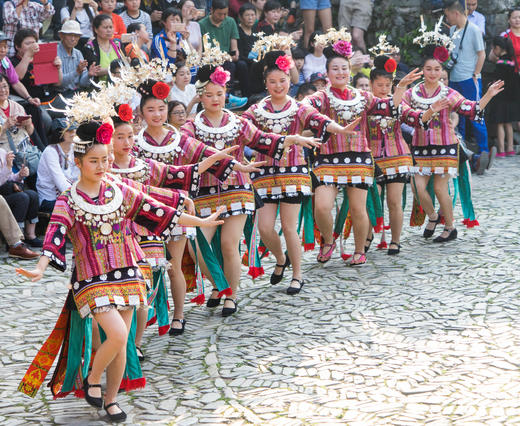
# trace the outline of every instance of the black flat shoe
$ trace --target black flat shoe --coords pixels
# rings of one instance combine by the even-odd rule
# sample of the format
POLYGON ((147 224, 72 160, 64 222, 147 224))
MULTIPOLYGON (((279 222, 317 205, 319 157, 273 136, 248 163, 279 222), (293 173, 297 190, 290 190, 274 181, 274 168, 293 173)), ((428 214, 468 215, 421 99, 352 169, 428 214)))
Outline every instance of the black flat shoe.
POLYGON ((277 264, 274 266, 282 268, 282 270, 280 274, 275 274, 274 271, 271 276, 270 281, 271 285, 275 285, 279 283, 280 283, 283 278, 284 272, 286 268, 290 265, 290 260, 287 254, 286 256, 286 260, 284 264, 282 265, 277 264))
POLYGON ((83 385, 83 389, 85 397, 86 402, 90 405, 94 407, 99 408, 103 407, 103 401, 101 397, 92 397, 89 393, 89 389, 92 388, 101 388, 101 384, 89 384, 88 381, 88 375, 84 380, 83 385))
MULTIPOLYGON (((184 332, 186 321, 187 320, 181 319, 175 319, 175 317, 172 321, 169 332, 169 335, 173 336, 176 335, 182 335, 184 332), (180 328, 174 328, 173 325, 174 322, 178 322, 180 323, 182 327, 180 328)), ((220 304, 220 299, 218 299, 219 301, 220 304)))
MULTIPOLYGON (((457 237, 458 233, 456 228, 453 228, 450 232, 449 230, 449 235, 446 237, 439 236, 434 239, 433 242, 438 243, 442 243, 457 239, 457 237)), ((445 231, 447 231, 446 228, 445 231)))
POLYGON ((223 317, 227 317, 233 315, 237 310, 237 303, 234 299, 226 298, 226 300, 232 301, 234 305, 234 307, 233 308, 223 307, 222 311, 222 315, 223 317))
POLYGON ((435 224, 434 228, 431 230, 425 228, 423 233, 423 237, 425 238, 429 238, 432 237, 438 224, 440 223, 442 217, 439 213, 438 216, 436 220, 434 220, 428 219, 429 222, 427 223, 431 223, 435 224))
POLYGON ((400 250, 401 246, 399 243, 391 242, 389 246, 393 245, 397 246, 397 249, 395 249, 389 248, 387 252, 388 255, 396 255, 400 253, 400 250))
POLYGON ((143 362, 145 359, 144 353, 140 347, 136 346, 136 350, 139 361, 143 362))
POLYGON ((366 241, 367 242, 369 243, 367 245, 365 242, 365 253, 367 253, 371 246, 372 242, 374 238, 374 234, 372 234, 372 238, 371 239, 367 238, 366 241))
POLYGON ((294 277, 291 281, 291 282, 295 281, 299 283, 301 285, 298 287, 293 287, 289 286, 286 291, 287 294, 290 295, 295 295, 299 293, 304 285, 304 280, 299 280, 295 278, 294 277))
POLYGON ((107 413, 109 420, 113 422, 121 422, 126 420, 127 416, 126 414, 121 408, 117 402, 112 403, 104 406, 104 408, 107 413), (121 411, 118 413, 114 414, 110 414, 107 409, 113 406, 117 406, 121 411))
MULTIPOLYGON (((209 308, 213 308, 219 306, 221 301, 221 298, 213 298, 215 299, 209 298, 206 304, 207 307, 209 308)), ((219 291, 217 288, 213 288, 211 292, 215 292, 219 293, 219 291)))

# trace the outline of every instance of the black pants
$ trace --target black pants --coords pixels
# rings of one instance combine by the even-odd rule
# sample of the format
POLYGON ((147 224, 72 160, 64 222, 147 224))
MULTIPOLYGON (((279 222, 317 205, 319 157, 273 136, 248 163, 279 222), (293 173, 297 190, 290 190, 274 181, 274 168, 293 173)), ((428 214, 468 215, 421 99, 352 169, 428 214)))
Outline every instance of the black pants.
POLYGON ((237 62, 228 61, 223 64, 223 68, 230 72, 231 76, 231 81, 238 80, 240 85, 240 89, 243 97, 249 97, 250 95, 248 66, 246 62, 242 60, 238 60, 237 62))
POLYGON ((39 205, 37 192, 26 188, 23 192, 14 192, 8 195, 3 196, 10 208, 17 222, 22 225, 26 220, 31 221, 37 218, 39 205))

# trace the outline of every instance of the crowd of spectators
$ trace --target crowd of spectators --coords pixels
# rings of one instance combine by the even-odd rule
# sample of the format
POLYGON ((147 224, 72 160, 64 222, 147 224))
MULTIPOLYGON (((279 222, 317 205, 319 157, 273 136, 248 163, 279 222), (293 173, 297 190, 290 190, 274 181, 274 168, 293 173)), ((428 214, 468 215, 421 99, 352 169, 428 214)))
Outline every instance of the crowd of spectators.
MULTIPOLYGON (((170 124, 179 127, 197 111, 199 100, 193 83, 197 68, 184 65, 189 51, 202 52, 204 34, 208 34, 211 43, 217 42, 232 59, 223 65, 232 75, 227 105, 231 109, 242 108, 266 95, 253 48, 259 31, 268 34, 279 33, 290 35, 298 46, 291 50, 296 72, 291 74, 291 95, 298 99, 327 86, 326 63, 322 47, 315 39, 334 24, 330 0, 179 0, 50 0, 5 0, 1 3, 0 60, 0 231, 6 241, 10 255, 25 258, 34 258, 37 254, 30 249, 42 246, 34 231, 38 216, 51 212, 57 195, 78 178, 71 148, 74 129, 67 127, 61 112, 68 98, 81 91, 90 91, 96 81, 106 81, 118 73, 122 61, 147 61, 156 57, 164 58, 177 67, 168 109, 170 124), (35 70, 35 59, 54 42, 57 56, 45 59, 54 71, 53 81, 41 83, 35 70)), ((489 122, 497 126, 498 157, 513 153, 513 125, 518 119, 513 94, 518 94, 520 53, 520 8, 509 14, 509 29, 494 39, 488 59, 497 63, 495 77, 506 80, 506 91, 489 108, 489 122)), ((450 84, 468 98, 477 99, 482 91, 481 71, 485 58, 483 35, 486 29, 485 17, 477 11, 477 0, 466 0, 466 7, 448 7, 446 15, 456 47, 457 62, 449 76, 450 84)), ((351 60, 353 85, 369 91, 370 58, 366 54, 365 34, 371 22, 373 0, 339 0, 336 25, 349 27, 353 37, 354 55, 351 60)), ((489 152, 486 124, 472 123, 472 134, 476 138, 481 154, 489 152)), ((399 74, 409 69, 396 54, 399 74)), ((465 124, 462 119, 458 127, 464 136, 465 124)))

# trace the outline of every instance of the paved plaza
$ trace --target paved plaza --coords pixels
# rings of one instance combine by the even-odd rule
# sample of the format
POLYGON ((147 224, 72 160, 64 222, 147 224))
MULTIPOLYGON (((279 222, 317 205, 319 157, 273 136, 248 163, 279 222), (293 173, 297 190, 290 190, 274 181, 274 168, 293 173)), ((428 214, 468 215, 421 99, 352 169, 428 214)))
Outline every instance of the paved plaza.
MULTIPOLYGON (((146 332, 143 346, 148 359, 142 364, 148 386, 142 391, 120 396, 121 405, 128 413, 128 424, 270 424, 274 425, 327 424, 520 424, 520 304, 519 271, 520 157, 497 161, 495 168, 482 177, 473 177, 474 197, 480 227, 468 230, 459 224, 459 240, 440 246, 424 240, 419 229, 408 227, 410 196, 408 202, 401 255, 392 258, 374 248, 379 239, 377 235, 366 266, 359 269, 346 267, 336 251, 333 260, 322 269, 315 261, 317 251, 304 254, 304 271, 306 283, 299 297, 285 295, 289 279, 274 287, 267 282, 274 263, 271 257, 264 264, 267 274, 254 282, 243 275, 238 314, 223 320, 219 311, 188 305, 186 333, 182 337, 158 336, 156 325, 146 332)), ((66 295, 67 276, 49 268, 43 281, 34 284, 14 275, 15 266, 33 264, 4 257, 0 258, 0 424, 104 424, 104 411, 99 412, 72 396, 55 402, 45 385, 33 399, 15 391, 26 369, 54 325, 66 295)), ((459 205, 455 211, 458 224, 462 218, 459 205)), ((346 245, 352 251, 352 240, 346 245)))

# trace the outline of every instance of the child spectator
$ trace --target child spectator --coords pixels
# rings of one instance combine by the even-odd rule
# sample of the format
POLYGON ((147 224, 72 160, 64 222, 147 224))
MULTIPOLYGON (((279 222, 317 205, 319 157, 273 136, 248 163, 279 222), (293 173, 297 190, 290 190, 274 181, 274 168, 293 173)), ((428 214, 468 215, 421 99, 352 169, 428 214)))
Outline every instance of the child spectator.
POLYGON ((110 16, 112 20, 113 26, 113 39, 120 39, 122 34, 126 34, 126 27, 122 18, 118 15, 113 12, 116 7, 116 0, 100 0, 101 13, 110 16))
POLYGON ((486 119, 489 124, 497 124, 497 152, 496 157, 501 158, 516 155, 513 146, 513 128, 512 123, 520 120, 520 107, 516 97, 520 89, 518 86, 518 78, 515 72, 515 54, 513 46, 510 39, 499 36, 495 36, 493 40, 493 53, 497 58, 495 72, 492 80, 504 80, 504 90, 493 99, 487 109, 487 114, 486 119))
POLYGON ((126 27, 133 23, 139 23, 145 26, 149 36, 150 41, 153 37, 152 26, 150 15, 144 11, 140 10, 140 6, 141 0, 125 0, 124 2, 125 10, 119 15, 122 19, 126 27))
POLYGON ((168 123, 179 129, 185 124, 187 119, 186 106, 182 102, 178 101, 169 101, 168 104, 168 123))
POLYGON ((60 20, 63 25, 67 20, 78 22, 82 33, 78 45, 78 49, 81 49, 88 40, 94 36, 92 28, 92 23, 95 16, 97 15, 98 5, 95 0, 90 0, 90 3, 85 3, 84 0, 67 0, 67 5, 60 10, 60 20))
POLYGON ((138 59, 148 63, 149 59, 149 56, 147 52, 147 45, 151 40, 148 32, 145 26, 141 23, 131 23, 127 28, 128 34, 132 34, 136 37, 132 42, 128 43, 125 47, 125 54, 131 59, 138 59))
POLYGON ((79 170, 74 162, 73 141, 76 127, 68 124, 65 118, 54 119, 52 125, 52 133, 51 144, 45 148, 41 156, 38 166, 36 188, 37 188, 40 205, 40 210, 49 213, 53 211, 57 196, 70 187, 79 177, 79 170))
POLYGON ((303 83, 299 88, 296 95, 296 100, 301 101, 306 97, 310 95, 311 95, 317 91, 317 88, 311 83, 303 83))
POLYGON ((199 100, 194 83, 190 85, 191 77, 190 69, 183 63, 179 63, 176 70, 174 84, 170 92, 170 99, 182 102, 185 106, 188 115, 192 115, 196 113, 197 107, 199 100))
POLYGON ((354 76, 353 81, 353 87, 362 90, 366 91, 370 91, 370 80, 366 75, 361 73, 358 73, 354 76))
POLYGON ((304 77, 307 82, 312 74, 317 72, 326 73, 326 58, 323 54, 324 46, 315 42, 315 37, 323 33, 319 31, 316 31, 311 34, 309 42, 309 51, 310 53, 306 55, 303 70, 304 77))
POLYGON ((324 90, 328 84, 328 80, 326 74, 318 72, 317 73, 313 73, 310 77, 309 82, 315 86, 317 90, 324 90))
POLYGON ((305 60, 306 53, 303 49, 299 48, 293 48, 291 52, 292 58, 296 69, 298 73, 298 83, 291 84, 290 95, 294 97, 297 93, 300 86, 305 83, 305 78, 303 72, 303 68, 305 60))

